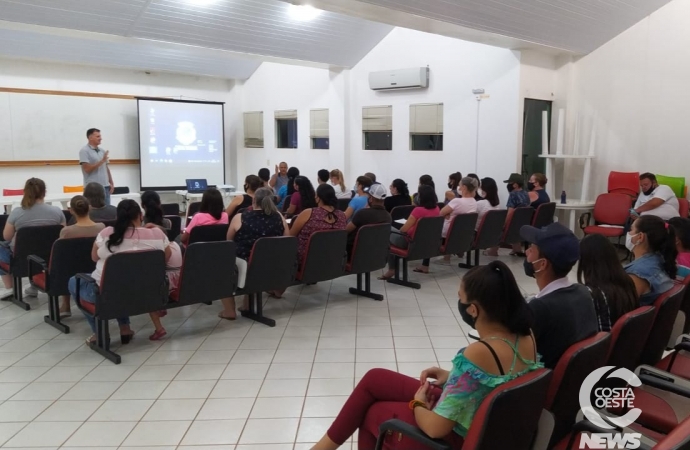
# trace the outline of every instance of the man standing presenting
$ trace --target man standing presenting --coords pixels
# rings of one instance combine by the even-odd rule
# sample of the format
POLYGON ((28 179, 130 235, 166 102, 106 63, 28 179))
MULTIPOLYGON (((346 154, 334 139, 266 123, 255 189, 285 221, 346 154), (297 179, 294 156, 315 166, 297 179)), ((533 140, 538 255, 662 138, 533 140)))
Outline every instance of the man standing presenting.
POLYGON ((88 143, 79 151, 79 161, 82 170, 84 187, 91 182, 95 182, 104 186, 105 200, 105 205, 110 205, 110 196, 114 190, 114 185, 111 173, 108 167, 108 158, 109 152, 99 148, 102 139, 100 130, 92 128, 87 131, 88 143))

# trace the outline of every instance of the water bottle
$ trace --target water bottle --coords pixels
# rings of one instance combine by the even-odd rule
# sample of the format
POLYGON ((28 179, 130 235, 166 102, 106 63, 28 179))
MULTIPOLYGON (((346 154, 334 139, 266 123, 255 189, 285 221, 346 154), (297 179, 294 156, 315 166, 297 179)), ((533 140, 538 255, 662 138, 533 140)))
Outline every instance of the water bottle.
POLYGON ((561 204, 566 204, 566 192, 564 189, 561 194, 561 204))

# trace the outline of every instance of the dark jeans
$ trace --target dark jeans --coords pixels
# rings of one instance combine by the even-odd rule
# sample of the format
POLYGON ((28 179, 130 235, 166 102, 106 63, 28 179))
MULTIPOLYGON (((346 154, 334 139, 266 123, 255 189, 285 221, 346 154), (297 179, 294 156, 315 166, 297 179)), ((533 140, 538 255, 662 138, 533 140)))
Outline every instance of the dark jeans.
MULTIPOLYGON (((409 245, 406 237, 401 234, 398 230, 392 227, 391 230, 390 241, 391 245, 403 249, 407 249, 409 245)), ((389 258, 388 265, 390 270, 395 270, 396 263, 395 265, 396 258, 393 254, 389 254, 389 258)))
MULTIPOLYGON (((99 289, 97 285, 91 282, 80 280, 80 299, 90 303, 95 303, 99 293, 99 289)), ((79 301, 76 296, 76 277, 71 277, 68 283, 68 289, 75 302, 79 301)), ((94 317, 84 314, 86 319, 94 333, 96 332, 94 317)), ((129 317, 117 319, 119 325, 129 325, 130 323, 129 317)))

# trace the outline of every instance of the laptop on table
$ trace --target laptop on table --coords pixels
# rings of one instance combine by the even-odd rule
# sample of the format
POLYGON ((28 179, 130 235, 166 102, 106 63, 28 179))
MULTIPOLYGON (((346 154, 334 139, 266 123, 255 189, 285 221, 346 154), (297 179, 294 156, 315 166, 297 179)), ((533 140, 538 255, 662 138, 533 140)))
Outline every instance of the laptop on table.
POLYGON ((206 179, 186 179, 187 192, 193 194, 202 193, 207 190, 208 187, 206 179))

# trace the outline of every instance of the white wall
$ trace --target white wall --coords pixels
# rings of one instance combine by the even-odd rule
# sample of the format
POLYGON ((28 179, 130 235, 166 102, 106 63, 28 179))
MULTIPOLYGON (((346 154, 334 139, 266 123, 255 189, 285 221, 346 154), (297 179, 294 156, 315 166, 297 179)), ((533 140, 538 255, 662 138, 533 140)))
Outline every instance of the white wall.
MULTIPOLYGON (((567 104, 571 131, 577 115, 588 121, 596 119, 597 139, 593 176, 594 192, 605 192, 608 174, 610 170, 649 172, 690 178, 690 167, 686 163, 690 131, 687 112, 690 101, 690 60, 687 56, 690 45, 690 29, 687 25, 690 14, 690 3, 686 0, 674 0, 600 48, 572 64, 571 74, 559 75, 560 83, 571 86, 567 104)), ((570 132, 569 141, 574 139, 570 132)), ((582 133, 590 132, 585 128, 582 133)))
MULTIPOLYGON (((218 79, 158 73, 148 75, 144 72, 48 63, 2 59, 0 63, 0 87, 13 88, 88 92, 130 95, 186 98, 228 102, 226 106, 226 118, 236 115, 237 106, 234 102, 233 83, 218 79)), ((0 168, 0 188, 22 188, 26 179, 33 176, 45 179, 49 192, 61 193, 63 185, 81 185, 82 177, 79 165, 73 167, 42 167, 0 168)), ((128 186, 133 190, 139 190, 139 167, 130 165, 112 165, 111 169, 115 184, 119 186, 128 186)), ((226 153, 232 157, 235 147, 234 121, 226 119, 226 153)), ((103 138, 103 146, 111 151, 111 158, 120 159, 125 157, 118 154, 118 149, 108 147, 108 129, 102 129, 103 138)), ((226 174, 228 181, 235 180, 235 167, 230 166, 232 158, 226 158, 226 174)), ((50 140, 52 136, 31 136, 26 139, 43 139, 50 140)), ((91 127, 99 127, 99 124, 84 123, 84 132, 91 127)), ((54 114, 58 115, 61 111, 43 111, 44 115, 54 114)), ((76 161, 79 148, 74 148, 74 158, 76 161)))

